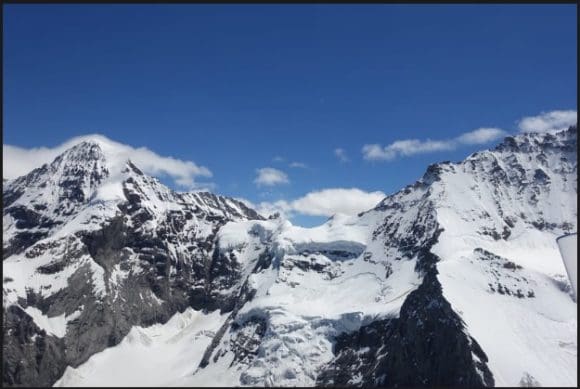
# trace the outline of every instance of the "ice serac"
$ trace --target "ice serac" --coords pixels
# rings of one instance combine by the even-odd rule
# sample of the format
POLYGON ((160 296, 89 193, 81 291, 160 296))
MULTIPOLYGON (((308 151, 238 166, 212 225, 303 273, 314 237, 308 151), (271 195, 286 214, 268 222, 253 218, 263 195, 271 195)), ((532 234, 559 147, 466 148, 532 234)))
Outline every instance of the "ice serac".
POLYGON ((110 163, 112 152, 103 144, 84 144, 86 158, 101 161, 73 174, 68 192, 82 195, 45 197, 43 183, 60 182, 60 170, 46 167, 5 184, 4 233, 4 274, 4 383, 8 385, 115 385, 202 386, 207 385, 244 386, 576 386, 577 338, 576 306, 556 244, 557 236, 577 231, 577 131, 574 127, 562 132, 525 134, 507 138, 494 149, 475 153, 462 162, 432 164, 420 180, 385 198, 375 208, 355 216, 335 216, 319 227, 302 228, 280 218, 265 219, 238 201, 208 193, 176 193, 140 171, 132 162, 110 163), (42 227, 11 207, 34 210, 34 203, 46 204, 40 216, 57 223, 42 227), (86 178, 91 166, 102 172, 99 179, 86 178), (18 237, 23 233, 42 233, 33 239, 18 237), (110 380, 112 370, 123 376, 118 382, 110 380))

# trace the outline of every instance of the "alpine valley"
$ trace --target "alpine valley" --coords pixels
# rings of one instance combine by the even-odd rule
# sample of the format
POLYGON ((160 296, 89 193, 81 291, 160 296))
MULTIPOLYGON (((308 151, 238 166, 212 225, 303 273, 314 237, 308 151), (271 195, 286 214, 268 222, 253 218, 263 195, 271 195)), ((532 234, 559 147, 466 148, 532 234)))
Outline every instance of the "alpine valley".
POLYGON ((79 143, 50 162, 22 177, 3 182, 3 386, 463 386, 577 386, 577 308, 556 242, 558 235, 577 231, 577 130, 575 126, 559 132, 527 133, 507 137, 492 150, 474 153, 460 163, 442 162, 429 166, 420 180, 383 199, 376 207, 354 216, 336 215, 316 228, 301 228, 278 216, 265 217, 240 201, 206 192, 176 192, 144 173, 133 162, 116 159, 115 144, 101 137, 79 143))

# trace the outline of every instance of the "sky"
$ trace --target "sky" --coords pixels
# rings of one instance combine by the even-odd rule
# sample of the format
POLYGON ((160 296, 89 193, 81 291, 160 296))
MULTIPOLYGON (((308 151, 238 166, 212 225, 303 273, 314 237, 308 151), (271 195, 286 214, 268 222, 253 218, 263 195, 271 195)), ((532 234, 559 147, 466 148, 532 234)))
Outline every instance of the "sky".
POLYGON ((151 173, 176 190, 208 189, 216 193, 243 199, 265 212, 277 210, 286 213, 295 224, 314 226, 336 212, 355 213, 372 207, 381 199, 420 178, 429 164, 445 160, 458 161, 475 151, 492 147, 508 134, 564 127, 577 120, 577 5, 247 5, 75 4, 63 5, 3 5, 3 177, 13 178, 43 162, 79 136, 99 134, 128 147, 136 158, 152 163, 151 173))

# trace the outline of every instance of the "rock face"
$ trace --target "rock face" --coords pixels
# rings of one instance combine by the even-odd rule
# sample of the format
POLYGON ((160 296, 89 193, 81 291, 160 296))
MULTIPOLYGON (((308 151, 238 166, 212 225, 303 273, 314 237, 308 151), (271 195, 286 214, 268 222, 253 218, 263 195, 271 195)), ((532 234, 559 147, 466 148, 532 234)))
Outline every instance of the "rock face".
MULTIPOLYGON (((215 382, 223 385, 282 386, 453 386, 576 385, 576 326, 575 307, 554 237, 577 229, 577 133, 574 127, 558 133, 524 134, 507 138, 493 150, 475 153, 462 162, 433 164, 419 181, 386 198, 373 209, 352 217, 336 215, 318 228, 301 228, 277 217, 266 219, 236 200, 207 193, 176 193, 149 176, 128 160, 120 164, 100 142, 82 142, 30 174, 4 183, 3 282, 4 347, 3 384, 13 386, 80 385, 97 381, 84 381, 88 377, 107 376, 106 362, 91 357, 103 351, 132 350, 123 340, 136 328, 162 324, 191 307, 202 315, 219 312, 216 332, 201 331, 212 340, 199 351, 199 359, 185 361, 191 371, 175 377, 159 377, 158 385, 205 385, 215 382)), ((139 371, 128 370, 126 374, 139 376, 139 371)))
POLYGON ((125 165, 116 181, 109 180, 111 173, 104 154, 98 143, 83 142, 64 153, 53 162, 11 182, 4 190, 4 270, 24 269, 23 279, 4 279, 5 326, 4 361, 4 384, 46 386, 53 384, 63 373, 66 366, 78 366, 95 353, 119 343, 134 325, 148 325, 166 321, 174 314, 192 306, 198 309, 228 309, 230 296, 222 296, 216 293, 222 287, 220 277, 226 276, 234 290, 241 276, 236 268, 236 261, 221 265, 216 259, 219 253, 213 254, 216 243, 216 231, 230 220, 262 220, 261 216, 238 201, 208 193, 176 193, 144 174, 130 162, 125 165), (24 310, 29 307, 38 308, 48 319, 79 312, 74 319, 66 322, 66 336, 58 337, 38 328, 24 310), (100 188, 113 193, 99 193, 100 188))

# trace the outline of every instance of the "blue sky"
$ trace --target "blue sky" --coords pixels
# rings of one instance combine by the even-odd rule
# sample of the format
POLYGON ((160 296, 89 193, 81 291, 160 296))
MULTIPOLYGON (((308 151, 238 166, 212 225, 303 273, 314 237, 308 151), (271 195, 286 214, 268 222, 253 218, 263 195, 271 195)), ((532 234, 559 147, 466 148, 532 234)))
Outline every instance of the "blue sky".
MULTIPOLYGON (((391 193, 419 178, 429 163, 445 160, 459 160, 498 141, 459 142, 460 135, 482 128, 500 129, 506 133, 516 133, 520 119, 556 110, 577 111, 577 21, 575 5, 223 5, 30 5, 4 5, 3 144, 23 148, 54 147, 78 135, 98 133, 116 141, 207 167, 213 176, 195 178, 198 183, 211 183, 216 193, 244 198, 254 203, 297 200, 314 191, 332 188, 357 188, 364 192, 391 193), (449 142, 411 155, 390 154, 384 149, 396 141, 411 139, 449 142), (257 169, 272 168, 286 174, 288 183, 257 185, 257 169), (381 157, 364 158, 363 146, 378 143, 381 157), (343 161, 335 152, 338 147, 349 160, 343 161), (291 167, 292 161, 308 167, 291 167)), ((308 216, 306 210, 293 218, 296 223, 310 225, 326 218, 308 216)), ((171 175, 163 181, 173 185, 171 175)))

